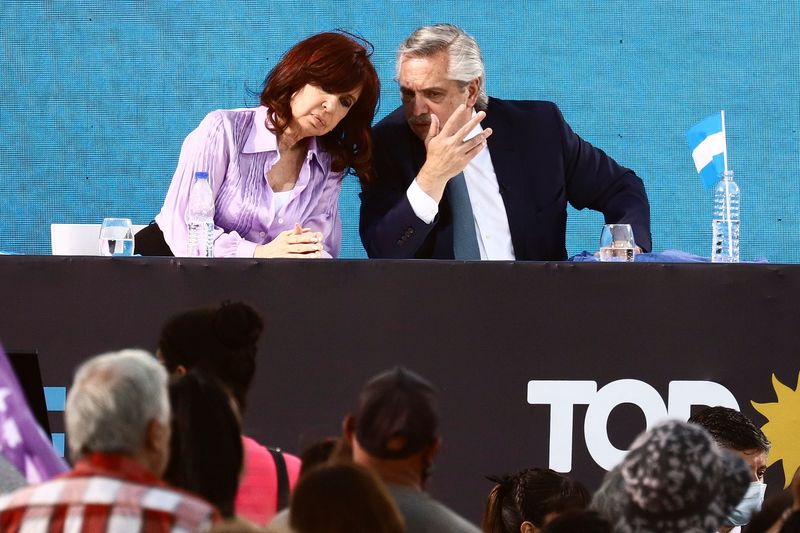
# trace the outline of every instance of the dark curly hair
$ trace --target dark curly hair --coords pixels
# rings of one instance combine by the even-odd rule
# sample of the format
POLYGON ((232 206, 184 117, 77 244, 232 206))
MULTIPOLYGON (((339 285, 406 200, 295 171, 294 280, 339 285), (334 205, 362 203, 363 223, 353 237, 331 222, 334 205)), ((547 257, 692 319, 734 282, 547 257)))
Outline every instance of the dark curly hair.
POLYGON ((256 365, 257 343, 263 330, 263 321, 257 312, 247 304, 239 302, 226 302, 217 308, 196 309, 173 316, 163 326, 158 343, 158 350, 167 369, 173 374, 179 365, 188 370, 196 368, 217 379, 229 390, 243 412, 246 405, 246 397, 255 373, 256 365))
POLYGON ((728 449, 740 451, 756 450, 769 453, 771 444, 764 433, 747 416, 736 410, 721 406, 705 407, 689 418, 688 422, 698 424, 711 434, 714 441, 720 446, 728 449))

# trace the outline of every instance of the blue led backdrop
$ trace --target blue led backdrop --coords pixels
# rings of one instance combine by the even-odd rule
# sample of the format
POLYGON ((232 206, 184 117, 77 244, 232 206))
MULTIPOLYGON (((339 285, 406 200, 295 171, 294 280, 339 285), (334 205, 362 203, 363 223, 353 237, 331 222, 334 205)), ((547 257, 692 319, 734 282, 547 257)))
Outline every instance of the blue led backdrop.
MULTIPOLYGON (((711 191, 704 190, 694 169, 684 137, 685 129, 719 109, 727 110, 730 165, 742 190, 742 258, 800 263, 800 181, 797 174, 800 161, 800 7, 797 0, 755 1, 593 2, 505 1, 265 1, 39 2, 6 0, 0 13, 2 61, 0 71, 0 251, 48 255, 50 222, 97 223, 105 216, 126 216, 141 224, 150 221, 160 208, 184 138, 211 109, 256 106, 255 92, 280 55, 295 42, 316 32, 342 27, 372 40, 383 92, 378 119, 400 104, 394 74, 394 50, 401 39, 420 25, 446 21, 461 25, 481 43, 487 70, 487 91, 496 97, 555 100, 575 131, 642 176, 651 200, 655 250, 678 249, 700 255, 710 254, 711 191)), ((358 236, 358 183, 349 176, 344 185, 340 205, 344 226, 342 257, 365 257, 358 236)), ((595 249, 602 219, 596 213, 570 211, 569 254, 595 249)))

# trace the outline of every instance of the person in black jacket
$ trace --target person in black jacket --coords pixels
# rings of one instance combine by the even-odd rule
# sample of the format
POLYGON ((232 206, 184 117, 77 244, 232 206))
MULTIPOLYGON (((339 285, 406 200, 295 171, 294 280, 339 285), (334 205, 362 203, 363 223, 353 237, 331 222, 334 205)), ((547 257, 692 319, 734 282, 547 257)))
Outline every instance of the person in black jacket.
POLYGON ((477 43, 460 28, 445 24, 419 28, 402 44, 398 52, 397 74, 403 105, 373 127, 375 179, 363 184, 360 230, 362 240, 369 257, 394 258, 565 260, 566 202, 578 209, 589 208, 603 212, 606 223, 632 224, 636 243, 643 252, 651 249, 649 202, 641 179, 574 133, 554 103, 539 101, 512 101, 489 98, 483 86, 484 68, 477 43))

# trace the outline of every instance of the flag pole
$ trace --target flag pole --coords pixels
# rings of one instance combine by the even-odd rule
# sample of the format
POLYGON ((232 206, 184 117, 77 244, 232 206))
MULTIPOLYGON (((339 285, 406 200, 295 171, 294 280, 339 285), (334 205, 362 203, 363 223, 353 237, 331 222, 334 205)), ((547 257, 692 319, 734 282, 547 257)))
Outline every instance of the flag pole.
POLYGON ((725 122, 725 110, 720 111, 721 116, 721 120, 722 132, 724 144, 723 156, 724 166, 724 172, 727 173, 728 171, 727 145, 726 129, 725 122))
POLYGON ((724 165, 724 170, 723 179, 726 193, 724 203, 725 214, 727 222, 728 244, 727 254, 728 258, 732 258, 732 248, 733 244, 732 240, 733 236, 733 226, 731 218, 731 209, 730 184, 728 181, 727 139, 726 137, 725 116, 724 110, 720 110, 721 122, 724 145, 723 155, 724 165))

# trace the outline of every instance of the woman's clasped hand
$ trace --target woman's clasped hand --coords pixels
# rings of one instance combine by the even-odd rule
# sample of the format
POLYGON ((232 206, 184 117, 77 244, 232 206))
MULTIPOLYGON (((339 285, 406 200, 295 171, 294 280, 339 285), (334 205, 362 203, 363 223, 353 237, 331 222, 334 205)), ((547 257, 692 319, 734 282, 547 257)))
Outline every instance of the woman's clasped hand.
POLYGON ((302 228, 299 224, 295 224, 294 229, 281 232, 276 238, 266 244, 257 246, 255 250, 254 257, 259 258, 317 258, 322 257, 323 246, 322 243, 322 233, 313 231, 308 228, 302 228))

